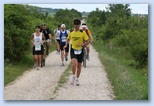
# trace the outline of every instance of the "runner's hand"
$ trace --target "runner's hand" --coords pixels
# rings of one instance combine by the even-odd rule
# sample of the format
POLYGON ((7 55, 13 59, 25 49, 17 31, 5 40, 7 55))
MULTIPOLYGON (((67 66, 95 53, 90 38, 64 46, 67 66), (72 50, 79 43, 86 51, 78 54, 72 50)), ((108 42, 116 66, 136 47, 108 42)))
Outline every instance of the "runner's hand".
POLYGON ((65 50, 67 48, 66 44, 63 48, 65 50))

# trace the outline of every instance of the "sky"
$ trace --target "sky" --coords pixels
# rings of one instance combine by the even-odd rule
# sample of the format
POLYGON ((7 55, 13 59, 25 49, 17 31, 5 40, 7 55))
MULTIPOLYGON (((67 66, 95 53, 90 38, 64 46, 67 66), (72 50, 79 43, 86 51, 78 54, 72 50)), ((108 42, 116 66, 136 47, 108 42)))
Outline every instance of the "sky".
MULTIPOLYGON (((67 9, 65 8, 70 9, 72 9, 73 8, 81 12, 86 11, 84 12, 89 12, 95 10, 97 9, 95 8, 99 8, 101 10, 106 10, 106 6, 107 8, 108 4, 28 4, 31 5, 41 7, 46 7, 55 9, 56 8, 67 9)), ((132 9, 132 13, 144 14, 148 14, 148 4, 130 4, 130 8, 132 9)))

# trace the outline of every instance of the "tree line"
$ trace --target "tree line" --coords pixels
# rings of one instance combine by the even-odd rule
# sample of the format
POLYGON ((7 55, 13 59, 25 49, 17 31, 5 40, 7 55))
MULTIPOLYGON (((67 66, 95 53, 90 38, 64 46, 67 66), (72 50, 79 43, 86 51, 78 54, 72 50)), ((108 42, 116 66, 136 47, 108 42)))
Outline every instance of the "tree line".
POLYGON ((73 20, 76 18, 81 18, 81 13, 76 10, 72 9, 71 10, 65 9, 66 10, 61 9, 57 11, 57 13, 53 16, 39 12, 37 7, 33 7, 28 5, 12 4, 5 4, 4 7, 4 49, 4 60, 8 60, 12 61, 19 62, 25 54, 27 54, 31 53, 31 49, 30 38, 31 34, 35 31, 35 27, 36 25, 40 25, 41 26, 44 22, 51 31, 53 36, 53 31, 57 26, 59 24, 65 24, 67 28, 68 29, 69 29, 73 27, 73 20))
POLYGON ((146 15, 142 16, 132 15, 130 5, 128 4, 109 4, 107 8, 106 6, 107 11, 102 11, 97 8, 96 10, 89 13, 88 19, 89 27, 90 25, 94 33, 93 35, 96 41, 101 42, 103 42, 104 45, 109 47, 111 49, 116 49, 118 53, 120 48, 121 51, 121 55, 123 53, 127 54, 125 55, 126 57, 124 58, 130 58, 134 60, 138 63, 138 67, 142 67, 141 68, 147 65, 148 63, 148 15, 144 16, 146 15))

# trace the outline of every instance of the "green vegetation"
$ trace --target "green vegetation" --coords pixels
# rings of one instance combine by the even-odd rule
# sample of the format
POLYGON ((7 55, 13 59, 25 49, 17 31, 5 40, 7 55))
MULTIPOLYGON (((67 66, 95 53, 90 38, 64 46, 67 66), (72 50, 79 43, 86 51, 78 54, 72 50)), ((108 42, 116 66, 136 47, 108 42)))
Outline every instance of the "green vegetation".
MULTIPOLYGON (((139 15, 132 15, 130 10, 129 5, 117 4, 112 4, 106 9, 109 11, 101 11, 98 9, 89 13, 88 14, 88 20, 86 20, 89 28, 91 30, 94 40, 93 45, 99 53, 100 60, 105 67, 108 77, 111 82, 117 100, 148 100, 148 15, 141 16, 139 15)), ((34 27, 43 23, 46 23, 48 28, 52 31, 53 36, 53 31, 57 26, 57 24, 66 24, 67 29, 72 29, 72 22, 74 18, 81 18, 82 14, 76 10, 72 9, 71 10, 65 9, 55 10, 54 12, 48 9, 42 13, 39 8, 26 5, 11 4, 5 4, 4 7, 4 61, 4 85, 5 85, 13 81, 19 76, 26 70, 33 66, 32 47, 30 43, 30 38, 31 34, 35 31, 34 27)), ((70 64, 68 69, 64 72, 59 80, 57 87, 55 89, 54 93, 66 82, 69 75, 68 72, 70 69, 70 64)), ((53 41, 50 52, 55 51, 55 44, 53 41)))
POLYGON ((109 79, 114 87, 113 89, 116 97, 115 99, 118 100, 147 100, 148 98, 148 43, 148 17, 146 16, 142 17, 138 16, 131 16, 131 12, 129 6, 130 5, 114 4, 110 5, 107 12, 96 9, 96 11, 91 11, 93 12, 89 13, 88 20, 89 27, 93 35, 94 39, 93 45, 98 52, 99 52, 99 56, 101 60, 101 61, 105 67, 109 79), (94 15, 97 17, 92 17, 94 15))
MULTIPOLYGON (((61 20, 60 22, 59 20, 63 18, 58 17, 62 14, 58 14, 61 11, 65 14, 67 15, 66 11, 67 12, 72 15, 69 16, 71 17, 66 17, 64 22, 63 20, 63 23, 67 25, 67 24, 71 25, 74 18, 81 18, 81 14, 75 10, 58 10, 57 14, 55 17, 49 15, 48 13, 44 14, 40 12, 39 12, 37 7, 33 7, 28 5, 10 4, 5 4, 4 7, 4 43, 5 41, 4 48, 4 85, 5 85, 13 81, 19 76, 26 70, 33 66, 32 46, 30 42, 30 38, 32 34, 35 30, 35 26, 37 25, 41 25, 40 26, 44 23, 47 25, 47 29, 48 27, 51 31, 53 36, 53 31, 57 26, 57 24, 62 24, 61 20), (72 18, 72 20, 69 19, 72 18)), ((50 52, 51 52, 56 49, 55 45, 55 42, 52 42, 50 52)))
POLYGON ((63 73, 60 78, 58 82, 58 85, 55 87, 54 94, 58 91, 56 90, 60 90, 58 89, 63 86, 68 80, 68 78, 70 74, 69 71, 70 73, 71 68, 71 64, 69 64, 69 65, 65 71, 63 73))

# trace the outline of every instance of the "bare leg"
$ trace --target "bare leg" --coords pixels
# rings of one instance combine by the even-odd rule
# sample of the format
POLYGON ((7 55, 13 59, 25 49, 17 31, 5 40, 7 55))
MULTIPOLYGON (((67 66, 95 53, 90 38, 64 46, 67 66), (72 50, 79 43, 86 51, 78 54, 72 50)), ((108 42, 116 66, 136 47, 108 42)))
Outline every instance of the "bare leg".
POLYGON ((63 64, 64 61, 64 50, 62 50, 61 53, 61 58, 63 64))
POLYGON ((86 46, 87 50, 87 55, 89 55, 90 49, 89 45, 86 46))
POLYGON ((81 67, 82 63, 78 62, 77 67, 77 78, 79 78, 81 71, 81 67))
POLYGON ((77 64, 77 60, 74 58, 72 58, 71 62, 72 60, 72 74, 75 75, 76 71, 77 64))
POLYGON ((38 55, 38 67, 40 67, 41 60, 42 58, 41 59, 42 55, 38 55))

